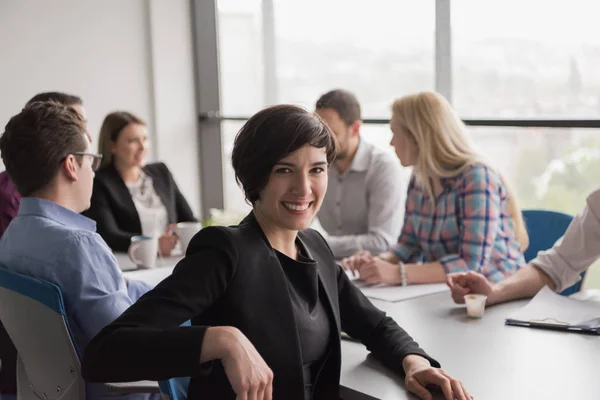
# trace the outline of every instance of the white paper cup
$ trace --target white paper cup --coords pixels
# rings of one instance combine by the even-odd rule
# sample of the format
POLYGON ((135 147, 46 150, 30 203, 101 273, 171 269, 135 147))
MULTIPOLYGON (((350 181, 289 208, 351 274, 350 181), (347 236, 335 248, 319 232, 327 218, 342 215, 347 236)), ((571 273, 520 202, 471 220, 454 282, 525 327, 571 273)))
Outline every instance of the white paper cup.
POLYGON ((468 294, 464 296, 465 303, 467 307, 467 313, 469 317, 474 318, 482 318, 484 314, 486 299, 487 301, 487 296, 479 294, 468 294))
POLYGON ((181 222, 176 225, 176 233, 180 242, 182 252, 185 253, 189 243, 193 237, 202 227, 201 223, 197 222, 181 222))

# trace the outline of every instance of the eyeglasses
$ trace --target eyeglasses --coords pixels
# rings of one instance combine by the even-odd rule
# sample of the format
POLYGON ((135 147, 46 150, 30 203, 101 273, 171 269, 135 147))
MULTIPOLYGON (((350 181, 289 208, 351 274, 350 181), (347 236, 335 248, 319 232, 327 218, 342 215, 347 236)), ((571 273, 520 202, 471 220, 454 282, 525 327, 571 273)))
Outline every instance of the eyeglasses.
POLYGON ((82 152, 76 152, 72 153, 69 153, 75 156, 89 156, 93 158, 91 167, 93 171, 95 171, 100 167, 103 156, 99 154, 90 153, 82 152))

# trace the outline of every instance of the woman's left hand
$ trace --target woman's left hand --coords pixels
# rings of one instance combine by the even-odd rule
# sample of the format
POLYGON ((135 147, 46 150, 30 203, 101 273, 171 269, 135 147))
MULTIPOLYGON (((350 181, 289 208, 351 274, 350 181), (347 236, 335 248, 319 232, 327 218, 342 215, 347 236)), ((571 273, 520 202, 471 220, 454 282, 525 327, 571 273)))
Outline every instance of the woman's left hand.
POLYGON ((460 381, 447 374, 443 369, 432 367, 428 360, 418 355, 411 354, 405 357, 403 361, 403 365, 406 376, 405 383, 407 390, 415 394, 421 399, 428 400, 432 400, 432 394, 427 388, 428 385, 438 386, 442 391, 446 400, 472 400, 473 396, 468 392, 460 381))
POLYGON ((402 280, 399 266, 384 260, 378 257, 374 257, 371 261, 360 265, 358 269, 360 275, 360 279, 363 281, 371 284, 384 283, 392 285, 398 285, 402 283, 402 280))

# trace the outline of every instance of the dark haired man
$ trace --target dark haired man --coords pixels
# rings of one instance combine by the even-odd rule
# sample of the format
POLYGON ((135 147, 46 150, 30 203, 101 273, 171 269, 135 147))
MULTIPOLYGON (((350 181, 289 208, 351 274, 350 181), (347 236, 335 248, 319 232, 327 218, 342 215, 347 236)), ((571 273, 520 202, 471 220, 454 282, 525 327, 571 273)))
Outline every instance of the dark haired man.
MULTIPOLYGON (((106 325, 115 319, 150 288, 138 280, 125 282, 110 249, 95 231, 95 222, 79 214, 89 207, 95 170, 100 164, 101 156, 92 153, 84 119, 72 108, 50 101, 31 103, 9 121, 0 140, 0 152, 8 173, 22 197, 17 215, 0 240, 0 267, 55 284, 61 289, 77 348, 82 352, 90 339, 106 325)), ((87 398, 95 400, 109 395, 103 385, 87 384, 87 398)))
POLYGON ((360 250, 365 250, 375 254, 386 251, 396 242, 401 230, 404 212, 406 191, 408 180, 395 156, 367 142, 360 137, 361 119, 361 108, 355 96, 346 90, 336 89, 321 96, 316 104, 316 113, 324 120, 334 133, 339 143, 339 150, 333 166, 329 168, 329 180, 328 189, 317 218, 328 235, 327 240, 336 258, 340 259, 351 255, 360 250))
MULTIPOLYGON (((0 237, 1 237, 11 221, 17 214, 21 197, 15 186, 6 171, 0 172, 0 237)), ((27 102, 27 105, 37 102, 53 101, 71 107, 77 111, 87 123, 86 111, 85 111, 82 100, 77 96, 60 92, 44 92, 36 95, 27 102)))

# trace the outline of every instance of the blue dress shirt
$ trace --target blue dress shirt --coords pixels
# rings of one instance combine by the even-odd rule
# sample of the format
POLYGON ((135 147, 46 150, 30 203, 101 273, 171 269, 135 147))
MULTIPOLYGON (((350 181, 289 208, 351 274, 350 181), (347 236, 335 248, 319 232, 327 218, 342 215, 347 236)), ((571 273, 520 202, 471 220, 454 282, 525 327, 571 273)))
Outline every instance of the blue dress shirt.
MULTIPOLYGON (((18 215, 11 223, 0 241, 0 264, 18 273, 56 284, 61 289, 65 305, 65 309, 76 343, 81 355, 89 342, 100 330, 118 317, 143 294, 151 288, 143 282, 133 280, 125 281, 119 268, 116 259, 105 242, 96 232, 96 222, 48 200, 30 197, 21 199, 18 215)), ((90 400, 96 400, 109 397, 113 400, 119 397, 110 396, 104 386, 99 384, 86 384, 86 397, 90 400)), ((126 397, 127 399, 147 397, 139 395, 126 397)))

